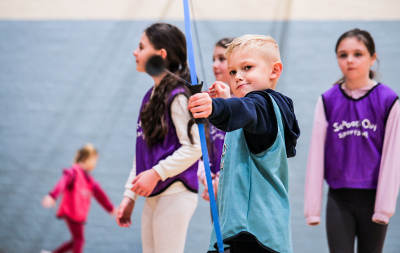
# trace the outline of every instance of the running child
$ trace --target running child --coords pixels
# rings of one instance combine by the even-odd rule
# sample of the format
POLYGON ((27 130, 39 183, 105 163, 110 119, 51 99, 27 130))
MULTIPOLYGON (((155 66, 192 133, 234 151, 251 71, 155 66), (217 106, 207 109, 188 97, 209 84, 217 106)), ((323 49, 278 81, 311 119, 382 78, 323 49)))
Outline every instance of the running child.
POLYGON ((326 223, 328 244, 331 253, 354 253, 355 238, 357 238, 357 252, 374 253, 382 252, 389 219, 394 214, 399 189, 400 179, 400 107, 397 94, 387 86, 374 80, 375 73, 370 70, 377 58, 373 39, 368 32, 358 29, 345 32, 338 40, 335 49, 339 66, 343 74, 342 78, 319 98, 316 107, 307 170, 305 190, 305 206, 304 211, 308 225, 314 226, 320 224, 321 220, 320 216, 322 199, 323 183, 324 177, 329 187, 328 199, 326 213, 326 223))
MULTIPOLYGON (((246 35, 232 41, 228 46, 225 54, 227 58, 230 77, 230 87, 237 98, 230 98, 229 86, 216 82, 210 88, 210 92, 216 98, 211 99, 210 95, 206 93, 196 94, 189 98, 189 108, 195 118, 206 118, 219 129, 227 132, 222 155, 218 196, 218 209, 223 240, 232 253, 253 252, 279 252, 283 253, 292 252, 292 247, 290 227, 290 208, 288 192, 288 163, 287 158, 295 156, 295 148, 300 132, 294 112, 292 100, 274 90, 283 69, 277 44, 270 36, 252 35, 246 35)), ((215 234, 213 230, 210 243, 209 252, 217 252, 217 246, 215 234)))
MULTIPOLYGON (((124 197, 118 209, 117 222, 121 227, 129 227, 131 223, 131 216, 137 196, 144 196, 146 199, 142 213, 142 247, 144 253, 156 252, 161 253, 183 253, 188 225, 197 205, 198 181, 197 177, 198 161, 201 156, 201 149, 198 129, 187 108, 188 98, 190 93, 182 81, 167 73, 152 77, 155 83, 144 96, 138 121, 135 160, 129 177, 125 187, 124 197)), ((140 72, 145 72, 145 66, 148 59, 154 55, 160 55, 165 61, 166 67, 169 71, 190 82, 190 74, 187 62, 186 40, 184 34, 175 26, 164 23, 156 23, 147 28, 142 35, 139 46, 133 53, 136 58, 136 69, 140 72)))
MULTIPOLYGON (((209 151, 210 167, 213 179, 212 181, 215 195, 217 194, 219 178, 220 163, 223 145, 225 136, 225 132, 218 129, 214 126, 208 122, 210 135, 211 145, 208 146, 209 151)), ((230 77, 227 68, 227 61, 225 56, 225 52, 227 45, 232 42, 234 38, 223 38, 216 43, 214 48, 213 57, 213 71, 215 78, 217 82, 221 82, 229 85, 229 81, 230 77)), ((209 201, 208 189, 207 186, 204 165, 202 161, 199 163, 198 176, 199 180, 205 187, 205 189, 201 196, 207 201, 209 201)))
POLYGON ((95 169, 98 159, 98 153, 92 144, 86 144, 83 148, 77 151, 74 162, 72 167, 63 171, 63 175, 51 192, 43 198, 42 205, 46 208, 55 207, 57 198, 62 194, 62 199, 57 213, 57 217, 65 221, 73 239, 62 244, 52 252, 57 253, 68 252, 79 253, 83 252, 84 244, 84 227, 90 207, 92 194, 103 208, 112 215, 116 214, 113 205, 101 187, 99 183, 94 180, 90 173, 95 169))

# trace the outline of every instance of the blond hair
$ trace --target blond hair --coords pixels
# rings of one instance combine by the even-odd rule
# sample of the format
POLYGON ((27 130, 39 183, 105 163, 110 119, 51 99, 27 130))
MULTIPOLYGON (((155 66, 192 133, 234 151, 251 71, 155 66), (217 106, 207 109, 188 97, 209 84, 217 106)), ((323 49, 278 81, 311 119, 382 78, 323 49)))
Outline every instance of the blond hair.
POLYGON ((85 161, 89 158, 95 155, 98 155, 98 153, 93 144, 89 143, 88 142, 85 146, 77 151, 75 156, 74 163, 84 162, 85 161))
POLYGON ((275 40, 271 36, 259 35, 245 35, 237 38, 232 41, 232 42, 228 44, 226 50, 225 55, 228 59, 236 50, 258 50, 263 51, 268 59, 275 61, 279 61, 281 60, 280 56, 279 47, 275 40))

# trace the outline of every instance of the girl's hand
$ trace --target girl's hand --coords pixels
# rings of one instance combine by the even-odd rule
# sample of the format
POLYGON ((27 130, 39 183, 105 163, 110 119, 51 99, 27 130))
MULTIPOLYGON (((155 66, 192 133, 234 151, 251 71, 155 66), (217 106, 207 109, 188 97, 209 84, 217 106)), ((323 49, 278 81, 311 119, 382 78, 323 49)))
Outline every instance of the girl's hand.
POLYGON ((190 97, 189 100, 188 104, 188 108, 191 112, 192 113, 194 118, 207 118, 212 112, 212 101, 209 94, 207 93, 197 93, 190 97))
POLYGON ((201 195, 201 197, 205 200, 209 202, 210 200, 209 199, 208 188, 206 187, 201 195))
POLYGON ((221 98, 226 99, 231 97, 230 92, 230 87, 224 83, 220 81, 217 81, 212 84, 208 92, 211 98, 221 98))
POLYGON ((42 200, 42 206, 45 208, 49 209, 56 206, 56 200, 51 197, 50 195, 46 195, 42 200))
POLYGON ((374 222, 381 225, 387 225, 388 223, 388 222, 380 220, 375 220, 377 219, 373 220, 373 222, 374 222))
MULTIPOLYGON (((212 182, 215 198, 217 197, 218 184, 219 180, 219 174, 215 174, 211 173, 212 178, 212 182)), ((201 196, 204 200, 209 201, 210 201, 209 196, 207 184, 206 179, 206 177, 203 178, 204 181, 205 189, 202 194, 201 196)))
POLYGON ((114 207, 112 211, 111 210, 110 214, 112 217, 117 217, 118 208, 114 207))
POLYGON ((121 204, 120 204, 116 214, 116 218, 117 224, 121 227, 128 227, 132 224, 131 221, 131 216, 134 208, 135 202, 130 198, 125 196, 121 202, 121 204))
POLYGON ((137 176, 135 178, 132 183, 134 185, 131 189, 132 191, 141 196, 147 197, 151 194, 158 182, 161 178, 159 175, 154 169, 150 169, 141 173, 137 176))
POLYGON ((213 183, 213 187, 215 198, 215 199, 217 198, 217 194, 219 181, 219 174, 218 172, 215 176, 215 177, 212 182, 213 183))

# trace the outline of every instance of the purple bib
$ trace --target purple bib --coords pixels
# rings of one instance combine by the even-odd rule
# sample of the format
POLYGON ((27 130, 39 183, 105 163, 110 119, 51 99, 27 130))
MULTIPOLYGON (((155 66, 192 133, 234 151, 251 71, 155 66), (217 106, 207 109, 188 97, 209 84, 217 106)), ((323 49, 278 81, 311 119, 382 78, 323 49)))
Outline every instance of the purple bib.
POLYGON ((218 129, 210 123, 209 125, 210 127, 210 136, 213 145, 209 148, 211 152, 210 153, 210 166, 211 172, 215 174, 220 171, 220 164, 223 147, 224 143, 225 135, 226 133, 218 129))
POLYGON ((365 95, 358 99, 354 99, 346 95, 339 84, 333 87, 322 95, 326 117, 328 124, 325 146, 325 178, 329 186, 334 189, 343 188, 376 189, 378 179, 385 129, 386 120, 394 103, 398 98, 396 93, 391 89, 383 84, 379 84, 374 87, 365 95))
MULTIPOLYGON (((136 175, 137 175, 144 171, 151 169, 162 160, 164 160, 175 152, 181 145, 177 136, 170 114, 170 109, 165 110, 166 121, 168 125, 168 132, 163 141, 155 144, 150 149, 147 145, 142 127, 141 128, 140 113, 139 115, 137 129, 136 154, 136 175)), ((198 161, 196 161, 193 165, 181 173, 164 181, 160 180, 150 196, 154 196, 159 194, 168 188, 172 184, 177 181, 181 181, 189 191, 198 193, 198 181, 197 177, 198 161)), ((178 95, 186 92, 182 87, 178 87, 171 92, 168 102, 167 108, 170 108, 173 99, 178 95)), ((153 88, 151 88, 146 94, 143 99, 140 111, 142 111, 144 105, 147 104, 150 98, 153 88)))

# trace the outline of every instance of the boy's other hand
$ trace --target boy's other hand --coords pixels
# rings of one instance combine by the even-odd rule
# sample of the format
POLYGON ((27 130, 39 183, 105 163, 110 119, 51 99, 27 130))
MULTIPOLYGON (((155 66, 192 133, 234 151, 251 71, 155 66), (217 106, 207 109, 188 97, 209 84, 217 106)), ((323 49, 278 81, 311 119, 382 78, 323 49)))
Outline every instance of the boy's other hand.
POLYGON ((226 84, 220 81, 216 81, 218 82, 214 82, 209 89, 208 93, 209 93, 211 98, 221 98, 226 99, 231 97, 230 92, 230 87, 226 84))
POLYGON ((193 95, 189 98, 188 107, 188 108, 191 112, 192 113, 194 118, 207 118, 212 112, 212 100, 209 94, 205 92, 203 93, 198 93, 193 95))
POLYGON ((119 206, 116 217, 117 224, 122 227, 128 227, 132 224, 131 220, 131 216, 134 208, 135 202, 136 201, 134 201, 128 197, 125 196, 121 202, 121 203, 119 206))
POLYGON ((56 203, 55 199, 49 195, 46 195, 42 200, 42 206, 45 208, 49 209, 53 207, 55 207, 56 203))

